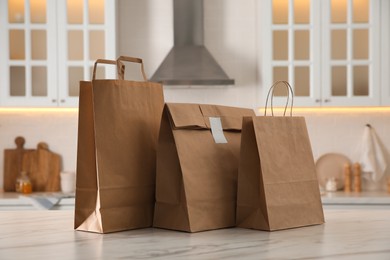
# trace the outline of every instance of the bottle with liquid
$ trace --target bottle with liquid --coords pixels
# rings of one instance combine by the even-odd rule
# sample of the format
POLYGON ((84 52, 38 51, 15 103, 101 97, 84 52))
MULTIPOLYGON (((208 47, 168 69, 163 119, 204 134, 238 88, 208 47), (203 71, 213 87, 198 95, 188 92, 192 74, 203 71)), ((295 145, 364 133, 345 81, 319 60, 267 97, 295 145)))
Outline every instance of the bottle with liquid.
POLYGON ((389 194, 390 192, 390 177, 388 177, 387 180, 387 190, 389 194))
POLYGON ((359 163, 355 163, 354 165, 354 169, 353 176, 354 176, 353 181, 353 188, 354 192, 360 192, 362 191, 361 178, 361 167, 359 163))
POLYGON ((23 194, 28 194, 32 192, 32 186, 30 178, 28 176, 27 172, 23 171, 22 171, 19 176, 16 180, 15 187, 16 192, 25 193, 23 194))
POLYGON ((348 163, 344 165, 344 191, 347 192, 351 192, 352 188, 352 180, 351 169, 351 165, 348 163))

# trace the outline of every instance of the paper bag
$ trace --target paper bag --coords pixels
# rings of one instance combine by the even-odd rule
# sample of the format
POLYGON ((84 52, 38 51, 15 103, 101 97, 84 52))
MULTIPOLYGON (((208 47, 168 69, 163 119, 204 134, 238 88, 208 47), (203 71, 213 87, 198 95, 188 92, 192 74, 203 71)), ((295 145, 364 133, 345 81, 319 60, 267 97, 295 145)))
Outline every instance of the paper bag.
POLYGON ((157 152, 156 203, 154 221, 155 227, 192 232, 230 227, 235 225, 236 196, 238 163, 239 158, 242 117, 255 115, 253 111, 249 109, 237 108, 213 105, 183 104, 166 104, 163 114, 157 152))
MULTIPOLYGON (((80 82, 79 119, 77 162, 76 198, 75 213, 75 229, 79 230, 104 233, 152 226, 155 194, 156 149, 159 127, 164 103, 162 85, 146 81, 142 60, 137 58, 121 57, 117 60, 120 68, 120 61, 126 61, 139 63, 145 80, 140 82, 124 80, 102 80, 94 79, 90 82, 80 82)), ((104 62, 106 63, 117 64, 117 62, 104 62)), ((123 70, 119 76, 123 76, 123 70)))
MULTIPOLYGON (((259 117, 245 117, 243 120, 240 161, 238 180, 237 211, 237 225, 240 227, 271 231, 325 223, 324 218, 318 183, 316 176, 315 164, 304 117, 290 117, 261 116, 259 117)), ((289 87, 287 81, 283 83, 289 87)))

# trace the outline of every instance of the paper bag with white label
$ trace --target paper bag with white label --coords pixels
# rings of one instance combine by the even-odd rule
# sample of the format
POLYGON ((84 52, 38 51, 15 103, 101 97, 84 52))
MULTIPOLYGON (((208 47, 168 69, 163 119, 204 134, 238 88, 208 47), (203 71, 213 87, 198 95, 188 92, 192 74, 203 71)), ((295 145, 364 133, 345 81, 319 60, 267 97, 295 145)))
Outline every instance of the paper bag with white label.
POLYGON ((243 116, 254 116, 254 111, 249 109, 212 105, 184 104, 170 104, 165 105, 163 113, 157 150, 156 195, 154 222, 154 227, 193 232, 230 227, 235 226, 236 195, 238 163, 239 157, 242 120, 243 116))

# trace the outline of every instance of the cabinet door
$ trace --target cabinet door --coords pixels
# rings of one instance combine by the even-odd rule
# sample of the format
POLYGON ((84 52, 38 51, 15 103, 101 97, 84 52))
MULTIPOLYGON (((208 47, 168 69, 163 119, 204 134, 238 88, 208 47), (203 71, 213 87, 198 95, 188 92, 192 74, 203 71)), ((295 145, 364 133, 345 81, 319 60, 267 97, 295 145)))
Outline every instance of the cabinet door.
POLYGON ((330 0, 328 1, 322 1, 322 8, 324 15, 322 31, 323 31, 323 85, 322 92, 324 106, 374 106, 380 104, 380 40, 379 35, 380 1, 372 0, 330 0))
MULTIPOLYGON (((262 103, 264 103, 267 92, 272 83, 279 80, 285 80, 289 82, 293 88, 294 92, 294 104, 301 106, 318 106, 320 101, 320 37, 320 21, 317 16, 319 12, 319 2, 315 0, 270 0, 262 2, 261 7, 263 11, 262 15, 264 18, 263 45, 262 52, 263 58, 263 69, 264 75, 263 80, 262 103)), ((277 106, 281 106, 285 101, 286 89, 276 89, 273 103, 277 106)))
MULTIPOLYGON (((78 107, 79 81, 84 80, 91 80, 91 71, 95 60, 99 58, 112 59, 116 58, 115 11, 115 1, 107 0, 0 0, 0 106, 37 106, 41 107, 56 106, 78 107)), ((98 78, 115 78, 115 67, 98 68, 98 78)))
MULTIPOLYGON (((59 39, 58 46, 58 58, 59 76, 58 80, 59 92, 59 106, 78 106, 79 82, 82 80, 91 80, 92 74, 92 70, 95 60, 101 58, 112 59, 116 59, 115 41, 116 37, 115 32, 115 1, 105 0, 61 0, 58 6, 58 35, 59 39)), ((97 77, 102 78, 115 78, 115 67, 99 67, 97 77)))
POLYGON ((381 81, 382 89, 381 95, 382 101, 382 105, 386 106, 390 106, 390 46, 390 16, 389 18, 390 10, 390 1, 382 1, 381 10, 381 23, 383 27, 381 29, 381 42, 382 46, 381 51, 381 77, 382 83, 381 81))
MULTIPOLYGON (((375 106, 380 105, 380 92, 381 86, 380 65, 380 1, 376 0, 269 0, 264 2, 263 13, 265 24, 263 56, 264 54, 264 87, 263 96, 267 95, 266 91, 275 80, 288 80, 293 87, 295 93, 294 102, 295 106, 375 106)), ((285 91, 276 93, 276 97, 285 95, 285 91)), ((278 101, 277 105, 282 105, 284 101, 278 101)))
POLYGON ((55 1, 37 0, 0 0, 0 22, 1 26, 0 31, 0 49, 2 53, 0 69, 1 73, 0 82, 1 88, 0 92, 1 100, 1 105, 10 106, 52 106, 57 94, 56 86, 51 83, 56 81, 57 71, 55 64, 56 60, 56 54, 50 46, 56 46, 55 7, 55 1))

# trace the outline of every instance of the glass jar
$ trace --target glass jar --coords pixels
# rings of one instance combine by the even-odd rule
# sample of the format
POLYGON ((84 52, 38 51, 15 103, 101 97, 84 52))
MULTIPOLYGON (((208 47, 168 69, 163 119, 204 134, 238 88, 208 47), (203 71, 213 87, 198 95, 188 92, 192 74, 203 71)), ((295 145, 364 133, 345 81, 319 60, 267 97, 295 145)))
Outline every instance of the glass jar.
POLYGON ((327 180, 325 187, 325 190, 327 191, 334 192, 332 191, 337 191, 337 179, 333 177, 332 177, 328 179, 327 180))
POLYGON ((25 193, 23 194, 28 194, 32 192, 32 186, 30 178, 28 176, 27 172, 23 171, 22 171, 19 176, 16 180, 15 187, 16 192, 25 193))

